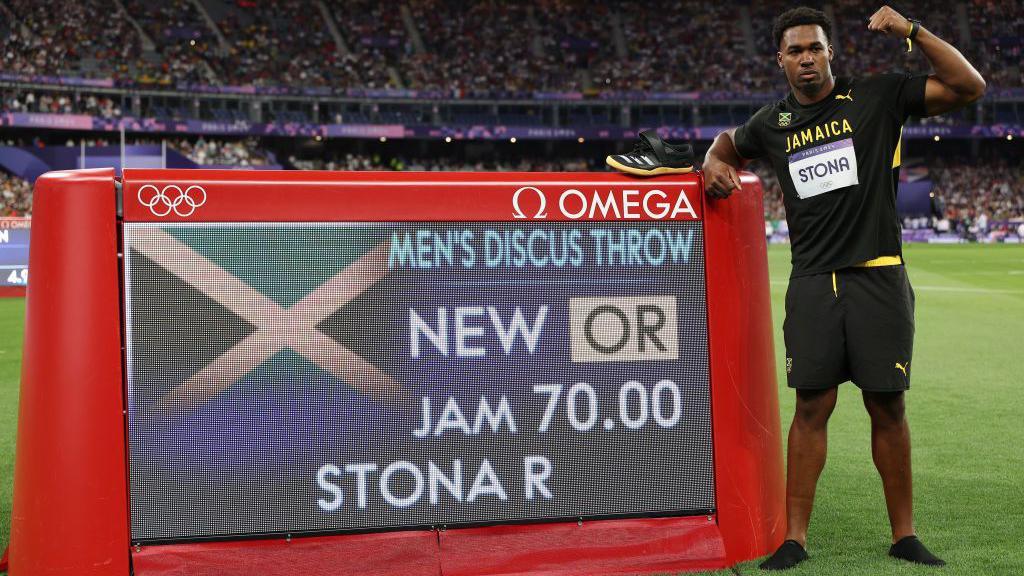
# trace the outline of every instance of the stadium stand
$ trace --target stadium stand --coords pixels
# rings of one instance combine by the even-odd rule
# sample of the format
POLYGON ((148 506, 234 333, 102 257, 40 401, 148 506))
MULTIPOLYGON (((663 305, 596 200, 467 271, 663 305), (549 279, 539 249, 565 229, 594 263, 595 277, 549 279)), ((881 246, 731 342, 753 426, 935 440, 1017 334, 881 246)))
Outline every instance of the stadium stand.
MULTIPOLYGON (((522 3, 482 2, 469 5, 453 0, 417 0, 409 4, 418 35, 423 39, 423 51, 415 50, 413 66, 404 70, 407 85, 412 88, 450 91, 455 94, 486 94, 490 92, 525 94, 535 90, 572 91, 579 89, 578 72, 587 66, 605 44, 607 33, 593 34, 592 25, 600 20, 586 18, 574 21, 570 15, 586 12, 582 2, 554 1, 531 5, 522 3)), ((588 9, 603 13, 607 8, 603 3, 595 3, 588 9)))
POLYGON ((341 73, 346 69, 335 70, 337 51, 323 16, 308 3, 300 0, 279 0, 275 2, 240 2, 233 5, 226 4, 215 24, 228 43, 228 51, 216 50, 207 58, 221 83, 227 85, 288 85, 325 86, 334 82, 341 86, 352 82, 352 76, 341 73))
POLYGON ((972 42, 970 54, 984 77, 997 87, 1007 88, 1024 86, 1024 15, 1024 7, 1018 2, 1008 2, 996 0, 973 0, 967 8, 970 35, 972 42))
POLYGON ((334 155, 328 159, 300 159, 294 156, 289 157, 289 162, 298 169, 311 170, 357 170, 380 171, 495 171, 499 172, 518 171, 581 171, 593 169, 592 159, 580 158, 553 159, 549 158, 526 158, 516 161, 498 160, 474 161, 432 157, 408 158, 400 156, 385 157, 380 155, 368 155, 345 153, 334 155))
POLYGON ((31 0, 7 0, 6 5, 14 18, 2 43, 4 72, 31 75, 65 75, 89 78, 109 78, 128 81, 153 73, 151 63, 142 59, 142 44, 140 35, 132 26, 124 12, 119 10, 114 3, 102 0, 59 0, 44 3, 31 0))
POLYGON ((137 0, 125 0, 123 4, 131 18, 141 26, 143 32, 152 44, 152 49, 143 51, 142 58, 153 63, 160 73, 156 76, 138 78, 139 84, 168 84, 179 81, 194 83, 215 83, 218 79, 201 55, 208 51, 213 36, 193 3, 187 0, 170 0, 156 3, 137 0))
POLYGON ((39 92, 38 96, 35 90, 5 89, 0 91, 0 110, 7 112, 17 112, 59 114, 87 114, 107 119, 120 117, 122 113, 120 106, 109 95, 76 92, 72 93, 39 92))
MULTIPOLYGON (((488 157, 486 152, 457 158, 440 138, 504 140, 502 126, 558 131, 733 126, 787 88, 775 62, 770 30, 772 18, 791 4, 780 0, 715 2, 536 0, 532 2, 409 0, 390 5, 368 0, 170 0, 154 3, 137 0, 1 0, 0 13, 0 112, 7 116, 39 115, 38 123, 0 119, 0 135, 9 146, 112 145, 121 120, 132 122, 135 144, 166 144, 197 165, 272 167, 283 157, 287 167, 350 170, 594 170, 605 149, 621 145, 613 135, 584 160, 572 134, 546 150, 488 157), (394 132, 361 132, 351 125, 421 127, 417 141, 397 150, 375 151, 361 144, 394 132), (313 136, 335 142, 317 154, 299 151, 313 136), (327 133, 323 124, 358 130, 327 133)), ((934 138, 961 138, 959 149, 932 145, 932 133, 905 142, 933 183, 934 218, 909 217, 907 228, 942 227, 966 237, 998 229, 1010 232, 1024 216, 1024 185, 1019 155, 1002 153, 1024 121, 1024 79, 1020 62, 1024 39, 1024 4, 982 0, 950 5, 937 0, 909 0, 898 7, 956 45, 980 68, 990 87, 985 100, 953 114, 908 125, 937 128, 934 138)), ((836 72, 929 71, 923 55, 867 30, 865 20, 878 6, 863 0, 834 0, 821 6, 835 21, 836 72)), ((29 212, 30 184, 11 173, 2 174, 3 214, 29 212)), ((765 187, 765 215, 776 234, 784 214, 778 184, 770 170, 753 164, 765 187)), ((695 137, 705 145, 714 133, 695 137)))
POLYGON ((626 58, 610 58, 603 61, 592 74, 595 86, 625 91, 637 90, 674 92, 699 90, 714 91, 720 90, 741 91, 750 89, 752 85, 745 75, 749 55, 745 47, 739 5, 735 3, 679 2, 657 1, 638 9, 633 5, 621 10, 622 31, 627 49, 626 58))
MULTIPOLYGON (((128 0, 121 11, 117 2, 102 0, 39 2, 7 0, 12 19, 5 27, 2 48, 5 73, 110 78, 124 85, 191 84, 437 90, 464 95, 542 91, 718 91, 776 92, 784 86, 774 62, 770 29, 772 17, 790 4, 775 0, 764 2, 667 2, 625 3, 546 0, 531 3, 461 2, 454 0, 410 0, 396 6, 361 0, 227 2, 216 0, 198 3, 182 0, 157 3, 128 0)), ((926 19, 928 27, 962 47, 995 87, 1024 88, 1020 63, 1024 32, 1024 10, 1019 3, 978 0, 952 7, 937 0, 916 0, 900 3, 906 12, 926 19)), ((891 40, 868 32, 864 23, 875 5, 861 0, 837 0, 824 6, 836 21, 837 71, 928 70, 919 50, 894 58, 891 40)))
POLYGON ((187 157, 202 166, 209 165, 234 166, 244 168, 259 166, 268 164, 267 153, 258 147, 258 143, 253 139, 239 140, 235 141, 200 138, 194 142, 181 138, 172 141, 167 144, 182 153, 187 157))
POLYGON ((953 222, 971 223, 984 216, 986 220, 995 221, 1018 219, 1024 217, 1024 169, 1019 158, 1011 159, 996 156, 977 162, 967 162, 937 157, 931 167, 935 184, 933 192, 943 207, 943 216, 953 222))
POLYGON ((400 68, 406 71, 406 78, 414 67, 410 60, 412 49, 407 30, 401 19, 401 12, 393 5, 365 0, 348 1, 344 0, 331 0, 327 4, 331 18, 338 28, 340 38, 344 41, 347 51, 344 61, 346 65, 351 67, 352 75, 348 78, 345 87, 361 87, 371 89, 401 88, 403 83, 396 70, 400 68))

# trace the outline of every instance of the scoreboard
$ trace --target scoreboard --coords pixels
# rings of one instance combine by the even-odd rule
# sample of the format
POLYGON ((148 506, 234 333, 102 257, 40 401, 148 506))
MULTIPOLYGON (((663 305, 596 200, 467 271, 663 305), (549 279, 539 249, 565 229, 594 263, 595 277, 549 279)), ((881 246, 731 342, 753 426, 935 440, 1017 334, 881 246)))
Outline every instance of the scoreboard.
POLYGON ((31 222, 30 218, 0 218, 0 289, 23 288, 28 284, 28 259, 31 222))
MULTIPOLYGON (((63 328, 68 347, 45 352, 70 355, 59 367, 41 360, 42 344, 28 340, 20 433, 60 420, 29 450, 18 444, 15 507, 11 569, 54 560, 33 552, 57 530, 83 545, 62 564, 82 571, 97 542, 119 542, 136 575, 190 572, 287 574, 300 561, 306 573, 454 574, 543 572, 554 566, 590 573, 717 568, 766 553, 781 540, 781 454, 758 183, 745 174, 746 189, 727 203, 705 201, 699 175, 638 181, 610 174, 406 174, 128 170, 120 183, 105 171, 89 170, 42 177, 36 193, 37 246, 66 230, 95 245, 33 253, 34 278, 44 287, 29 298, 30 335, 63 328), (55 527, 32 494, 44 489, 55 469, 74 470, 86 492, 77 531, 75 510, 61 510, 70 521, 55 527), (87 447, 79 457, 46 443, 61 430, 87 447), (63 307, 80 321, 49 326, 46 313, 63 307), (77 386, 61 380, 78 362, 91 365, 77 386), (75 275, 83 279, 73 300, 55 285, 75 275), (390 562, 369 562, 357 550, 391 550, 390 562), (58 206, 89 197, 78 212, 58 206), (549 554, 533 569, 524 557, 549 554)), ((127 574, 116 566, 87 573, 127 574)))
POLYGON ((715 508, 712 475, 702 234, 699 221, 659 223, 367 223, 214 225, 125 224, 125 294, 130 336, 127 349, 133 540, 236 534, 258 534, 655 513, 709 512, 715 508))

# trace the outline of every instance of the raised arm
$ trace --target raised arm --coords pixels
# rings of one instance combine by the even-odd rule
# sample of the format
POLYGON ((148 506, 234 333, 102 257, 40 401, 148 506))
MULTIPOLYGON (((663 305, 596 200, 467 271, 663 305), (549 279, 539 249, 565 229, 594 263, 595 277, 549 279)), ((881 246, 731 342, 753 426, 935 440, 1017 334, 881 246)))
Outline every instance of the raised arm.
POLYGON ((712 196, 716 198, 726 198, 734 192, 740 190, 741 184, 737 172, 746 162, 738 153, 734 144, 734 135, 736 128, 721 132, 716 138, 706 154, 703 167, 705 182, 705 190, 712 196))
MULTIPOLYGON (((933 116, 960 108, 980 98, 984 93, 987 84, 975 67, 954 47, 921 26, 913 40, 913 45, 919 48, 928 60, 935 72, 929 76, 925 89, 925 109, 928 116, 933 116)), ((868 28, 893 36, 907 37, 912 29, 912 23, 889 6, 884 6, 870 17, 868 28)))

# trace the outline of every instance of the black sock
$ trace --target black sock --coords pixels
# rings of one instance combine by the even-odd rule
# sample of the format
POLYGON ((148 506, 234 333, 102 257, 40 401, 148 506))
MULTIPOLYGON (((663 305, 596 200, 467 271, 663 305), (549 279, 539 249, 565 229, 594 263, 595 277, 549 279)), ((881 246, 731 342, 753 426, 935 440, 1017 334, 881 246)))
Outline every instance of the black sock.
POLYGON ((809 557, 804 548, 797 542, 793 540, 786 540, 776 551, 772 556, 759 565, 762 570, 784 570, 795 566, 809 557))
POLYGON ((891 546, 889 553, 892 557, 930 566, 944 566, 945 562, 931 553, 916 536, 908 536, 901 539, 891 546))

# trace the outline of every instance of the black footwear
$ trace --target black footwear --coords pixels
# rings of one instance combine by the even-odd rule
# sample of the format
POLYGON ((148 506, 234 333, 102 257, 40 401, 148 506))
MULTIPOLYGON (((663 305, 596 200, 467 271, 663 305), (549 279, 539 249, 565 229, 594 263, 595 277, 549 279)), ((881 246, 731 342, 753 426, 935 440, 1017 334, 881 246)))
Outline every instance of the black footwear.
POLYGON ((762 570, 785 570, 794 567, 801 562, 809 558, 803 546, 794 540, 786 540, 776 551, 773 555, 759 565, 762 570))
POLYGON ((889 556, 907 561, 925 565, 939 567, 945 565, 945 562, 931 553, 916 536, 907 536, 892 545, 889 551, 889 556))
POLYGON ((651 129, 639 133, 639 141, 630 153, 626 154, 607 156, 606 163, 617 170, 639 176, 651 176, 665 174, 679 174, 692 172, 694 168, 694 158, 692 146, 688 143, 678 144, 667 144, 658 136, 655 130, 651 129))

